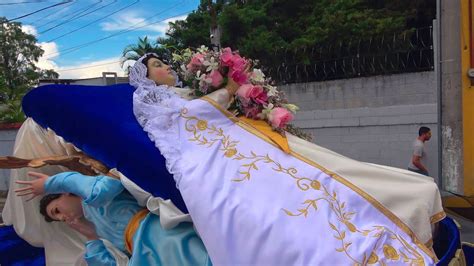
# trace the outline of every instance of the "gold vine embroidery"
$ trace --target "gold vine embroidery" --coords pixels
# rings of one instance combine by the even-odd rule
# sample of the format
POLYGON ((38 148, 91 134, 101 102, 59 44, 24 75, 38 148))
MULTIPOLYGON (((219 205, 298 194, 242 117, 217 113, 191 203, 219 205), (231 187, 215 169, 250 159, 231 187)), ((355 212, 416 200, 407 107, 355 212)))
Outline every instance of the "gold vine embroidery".
POLYGON ((375 226, 371 229, 359 230, 351 221, 356 212, 345 211, 345 202, 340 202, 335 190, 331 193, 325 185, 316 180, 305 177, 298 176, 298 170, 293 167, 285 168, 279 163, 275 161, 267 154, 263 155, 259 155, 252 151, 247 155, 238 152, 237 145, 239 141, 231 140, 230 136, 225 134, 223 130, 213 125, 209 125, 208 121, 199 118, 195 116, 188 116, 188 111, 185 107, 181 112, 180 116, 186 120, 185 125, 185 129, 193 134, 188 140, 209 148, 220 142, 220 149, 225 157, 240 161, 246 161, 241 166, 245 170, 239 171, 240 177, 231 180, 235 182, 251 181, 252 171, 259 171, 258 163, 270 164, 272 170, 289 176, 294 179, 297 187, 303 191, 307 191, 311 189, 322 192, 322 196, 314 199, 308 199, 303 202, 304 207, 299 209, 295 212, 283 208, 283 211, 290 216, 302 216, 306 218, 311 210, 318 211, 318 201, 326 202, 335 214, 339 223, 339 227, 330 222, 329 225, 335 233, 334 238, 341 242, 341 247, 335 250, 344 254, 354 262, 354 265, 363 265, 379 263, 384 266, 386 264, 379 259, 377 252, 380 242, 384 234, 388 234, 391 239, 398 241, 405 250, 405 253, 402 249, 396 250, 392 245, 384 244, 382 248, 384 257, 393 261, 401 261, 414 265, 424 265, 423 256, 400 236, 384 226, 375 226), (349 250, 353 242, 346 241, 346 231, 339 228, 343 226, 351 233, 361 234, 366 237, 373 237, 377 239, 374 247, 369 256, 365 254, 363 260, 359 261, 351 256, 349 250), (204 136, 207 132, 208 137, 204 136))

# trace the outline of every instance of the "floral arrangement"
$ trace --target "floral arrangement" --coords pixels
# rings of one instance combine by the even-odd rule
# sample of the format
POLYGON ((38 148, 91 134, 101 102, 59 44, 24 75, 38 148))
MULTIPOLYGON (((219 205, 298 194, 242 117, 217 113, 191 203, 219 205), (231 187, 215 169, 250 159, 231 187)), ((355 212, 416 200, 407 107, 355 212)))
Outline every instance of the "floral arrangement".
POLYGON ((230 78, 240 86, 236 92, 235 99, 230 108, 237 115, 244 115, 249 118, 259 120, 263 120, 270 124, 274 130, 282 133, 285 131, 295 134, 306 139, 312 139, 309 135, 289 124, 294 119, 294 115, 298 109, 296 105, 288 103, 283 93, 279 91, 272 83, 271 79, 266 77, 260 69, 256 68, 258 61, 247 59, 239 55, 238 51, 233 51, 229 48, 225 48, 218 51, 209 50, 206 46, 202 46, 195 51, 188 48, 178 53, 173 53, 172 58, 172 63, 177 71, 180 78, 183 83, 191 88, 193 94, 197 97, 203 96, 226 86, 230 78))

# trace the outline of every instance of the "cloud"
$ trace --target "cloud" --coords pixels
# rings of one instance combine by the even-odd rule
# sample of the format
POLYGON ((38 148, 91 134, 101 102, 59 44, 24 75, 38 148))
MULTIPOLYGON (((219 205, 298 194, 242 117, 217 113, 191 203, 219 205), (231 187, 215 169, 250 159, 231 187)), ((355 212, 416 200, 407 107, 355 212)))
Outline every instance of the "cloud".
MULTIPOLYGON (((116 57, 93 61, 75 65, 71 65, 59 66, 55 61, 60 55, 57 44, 54 42, 43 42, 37 43, 44 51, 43 56, 41 56, 36 64, 37 67, 41 69, 52 69, 58 73, 59 73, 61 79, 80 79, 97 77, 101 77, 103 72, 116 72, 118 76, 125 76, 125 72, 120 66, 120 57, 116 57)), ((37 31, 35 27, 30 25, 23 25, 22 30, 27 33, 37 36, 37 31)), ((84 57, 81 59, 89 59, 92 57, 84 57)))
POLYGON ((80 79, 98 77, 102 77, 102 72, 116 72, 118 76, 125 76, 124 70, 120 66, 120 57, 115 57, 101 60, 93 61, 77 65, 62 66, 55 70, 60 74, 60 79, 80 79))
POLYGON ((36 38, 38 35, 38 33, 35 27, 31 25, 22 25, 21 27, 23 32, 27 33, 28 34, 34 35, 36 38))
MULTIPOLYGON (((43 55, 41 56, 36 64, 37 67, 43 69, 52 69, 56 70, 58 67, 56 63, 52 60, 55 58, 59 55, 58 52, 57 44, 54 42, 40 42, 42 43, 37 43, 44 51, 43 55), (52 57, 51 54, 56 54, 52 57)), ((34 26, 30 25, 22 25, 22 31, 29 34, 33 35, 37 37, 38 35, 37 30, 34 26)))
POLYGON ((57 45, 55 42, 43 42, 38 44, 44 51, 43 56, 39 58, 38 62, 37 62, 36 66, 42 69, 52 69, 57 70, 58 66, 57 65, 53 60, 59 55, 57 45), (55 54, 52 57, 51 54, 55 54))
MULTIPOLYGON (((145 21, 145 18, 139 16, 135 13, 129 12, 114 18, 112 22, 105 22, 101 24, 102 30, 107 31, 115 31, 124 30, 129 28, 135 25, 134 27, 138 27, 143 26, 151 22, 155 21, 157 20, 145 21)), ((169 22, 173 22, 179 20, 185 20, 188 15, 183 15, 181 16, 173 17, 157 23, 140 28, 140 30, 145 31, 149 31, 158 32, 164 35, 169 28, 169 22)))

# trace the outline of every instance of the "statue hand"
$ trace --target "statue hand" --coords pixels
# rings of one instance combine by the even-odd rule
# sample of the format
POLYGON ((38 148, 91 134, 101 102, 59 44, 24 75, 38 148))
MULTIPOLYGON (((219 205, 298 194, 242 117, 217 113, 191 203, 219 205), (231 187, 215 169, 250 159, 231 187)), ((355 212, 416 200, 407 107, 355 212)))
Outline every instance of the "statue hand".
POLYGON ((234 96, 236 92, 239 88, 241 86, 236 82, 233 79, 229 74, 228 79, 228 81, 226 87, 227 90, 232 98, 233 94, 234 96))
POLYGON ((80 233, 86 237, 88 241, 99 239, 96 232, 95 227, 95 225, 91 222, 83 217, 72 220, 66 221, 69 227, 80 233))
POLYGON ((30 181, 19 180, 15 183, 22 185, 26 185, 25 187, 17 189, 13 192, 15 192, 17 196, 23 196, 32 195, 26 200, 29 201, 38 196, 44 194, 45 190, 44 189, 44 185, 47 180, 49 176, 41 173, 35 172, 28 172, 28 175, 37 179, 30 181))

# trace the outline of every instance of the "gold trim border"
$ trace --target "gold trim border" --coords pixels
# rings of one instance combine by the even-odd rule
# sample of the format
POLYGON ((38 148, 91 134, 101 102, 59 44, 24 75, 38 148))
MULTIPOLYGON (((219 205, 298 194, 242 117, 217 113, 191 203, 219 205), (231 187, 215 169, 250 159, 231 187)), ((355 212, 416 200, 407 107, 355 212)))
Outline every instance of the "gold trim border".
POLYGON ((438 222, 442 220, 446 217, 446 213, 443 211, 441 211, 435 214, 436 215, 431 216, 430 220, 431 224, 437 223, 438 222))
MULTIPOLYGON (((353 190, 368 201, 377 209, 393 222, 408 235, 412 238, 413 242, 431 258, 436 262, 436 257, 428 247, 418 239, 414 233, 402 220, 371 196, 344 178, 298 153, 291 150, 290 154, 304 162, 318 169, 353 190)), ((274 147, 278 148, 276 145, 252 126, 241 121, 230 112, 222 107, 216 102, 208 96, 204 96, 199 99, 206 101, 217 109, 228 118, 245 130, 259 137, 274 147)), ((438 217, 441 213, 445 216, 445 212, 440 212, 440 213, 433 215, 438 217)))

